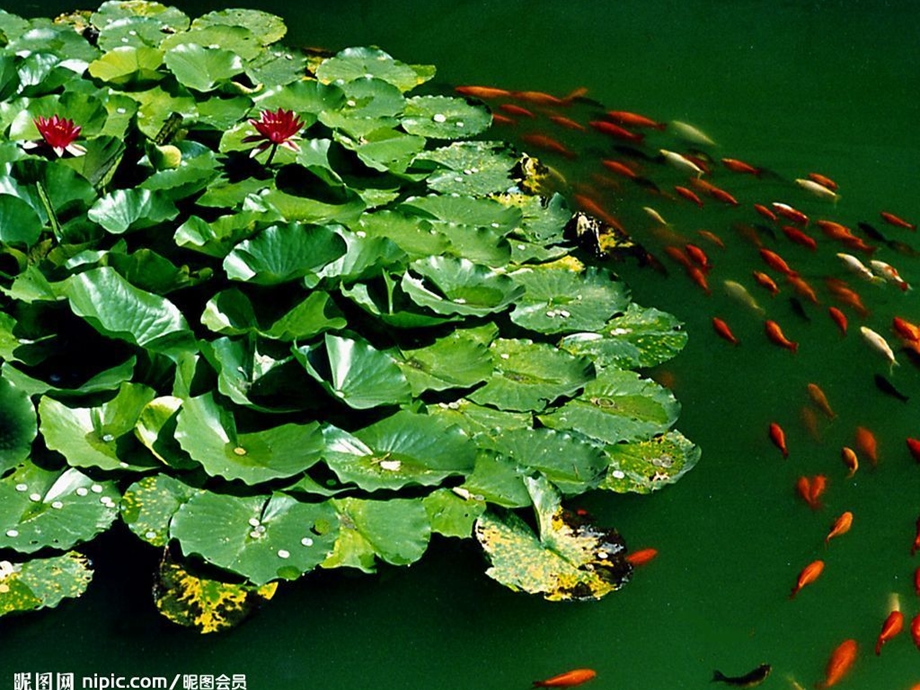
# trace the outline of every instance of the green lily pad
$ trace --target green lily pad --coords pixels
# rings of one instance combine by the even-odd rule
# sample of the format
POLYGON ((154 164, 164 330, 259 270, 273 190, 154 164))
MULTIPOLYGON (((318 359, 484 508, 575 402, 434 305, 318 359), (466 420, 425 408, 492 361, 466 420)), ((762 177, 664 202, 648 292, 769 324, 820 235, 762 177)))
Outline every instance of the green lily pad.
POLYGON ((90 75, 104 82, 110 83, 116 86, 124 86, 134 83, 144 83, 158 81, 164 76, 157 70, 163 61, 164 54, 160 49, 144 46, 132 46, 128 45, 114 48, 92 62, 88 68, 90 75))
POLYGON ((478 135, 488 129, 492 121, 491 113, 485 107, 473 105, 463 99, 443 96, 418 96, 408 99, 401 122, 403 129, 408 133, 434 139, 463 139, 478 135))
POLYGON ((156 547, 165 547, 169 539, 169 527, 172 517, 183 504, 202 491, 166 474, 159 474, 143 478, 128 487, 121 501, 121 518, 132 532, 142 540, 156 547))
POLYGON ((141 411, 134 430, 136 436, 140 442, 155 458, 169 467, 180 470, 194 469, 198 467, 180 447, 174 436, 177 422, 177 416, 182 404, 182 398, 174 396, 160 396, 150 401, 141 411))
POLYGON ((172 47, 166 52, 164 60, 167 68, 173 73, 179 83, 195 91, 202 92, 211 91, 243 71, 243 63, 240 56, 231 51, 218 48, 204 47, 195 43, 184 43, 172 47))
POLYGON ((448 255, 497 269, 504 269, 510 261, 512 250, 509 242, 502 232, 490 227, 476 227, 448 224, 442 225, 438 229, 449 239, 451 246, 448 255))
POLYGON ((407 258, 405 252, 397 245, 386 237, 367 237, 365 233, 359 232, 355 233, 339 231, 347 246, 347 250, 343 255, 320 270, 318 276, 325 279, 334 278, 344 282, 349 282, 378 275, 381 270, 392 270, 403 267, 407 258))
POLYGON ((461 258, 435 256, 413 262, 404 276, 401 285, 406 294, 418 305, 430 309, 435 313, 448 315, 455 314, 481 316, 501 311, 521 296, 525 290, 508 277, 489 268, 461 258), (414 277, 413 272, 421 278, 414 277))
POLYGON ((127 46, 138 48, 138 47, 157 48, 164 37, 164 23, 153 17, 134 16, 108 20, 104 25, 96 25, 99 30, 97 44, 100 49, 107 51, 127 46))
POLYGON ((280 86, 269 86, 264 90, 254 95, 253 100, 256 107, 261 110, 275 110, 282 108, 293 112, 303 119, 308 115, 316 115, 323 112, 336 110, 344 104, 345 96, 340 87, 311 80, 298 80, 298 81, 280 86))
POLYGON ((649 439, 668 430, 678 417, 681 407, 669 390, 631 371, 604 369, 599 374, 597 379, 588 383, 580 396, 569 401, 559 408, 538 417, 541 423, 550 428, 575 431, 608 444, 649 439))
POLYGON ((469 538, 472 534, 474 523, 486 510, 486 505, 484 501, 475 499, 469 496, 462 496, 455 490, 443 488, 434 491, 422 500, 430 522, 432 532, 443 536, 461 538, 469 538))
POLYGON ((453 388, 464 388, 471 387, 489 378, 492 374, 493 364, 487 345, 464 330, 458 330, 437 340, 432 344, 424 347, 402 350, 398 363, 410 385, 413 395, 418 396, 426 390, 438 391, 453 388))
POLYGON ((47 547, 64 550, 91 539, 109 528, 117 516, 120 495, 113 482, 95 481, 74 468, 58 471, 45 470, 28 462, 0 480, 0 548, 8 548, 21 553, 32 553, 47 547))
POLYGON ((468 395, 469 399, 479 404, 492 406, 503 410, 540 412, 550 403, 562 397, 573 395, 594 377, 594 365, 586 358, 577 358, 551 346, 526 340, 508 339, 498 339, 491 346, 494 370, 492 377, 480 388, 468 395))
POLYGON ((336 498, 329 501, 339 514, 340 529, 332 552, 322 564, 322 568, 353 567, 369 573, 375 572, 375 561, 379 559, 393 565, 408 565, 420 559, 427 548, 431 530, 427 512, 420 499, 369 500, 353 498, 336 498))
POLYGON ((539 526, 539 535, 535 534, 523 520, 511 512, 487 512, 477 520, 475 533, 492 564, 486 574, 513 590, 542 595, 546 600, 596 600, 623 586, 631 573, 631 566, 625 559, 625 544, 614 530, 599 529, 583 522, 561 507, 559 494, 548 481, 542 478, 526 478, 526 483, 531 494, 539 526))
POLYGON ((423 137, 406 134, 390 128, 383 128, 368 132, 358 140, 340 136, 336 139, 346 148, 353 151, 364 164, 371 168, 380 172, 391 172, 399 174, 405 173, 413 158, 424 149, 426 141, 423 137))
POLYGON ((94 575, 89 559, 79 553, 71 551, 64 554, 47 558, 32 559, 24 562, 0 561, 0 616, 12 613, 57 607, 64 599, 80 597, 85 591, 94 575))
POLYGON ((376 317, 389 326, 404 329, 415 329, 442 325, 449 322, 462 320, 462 316, 458 314, 446 315, 439 315, 430 310, 415 304, 397 282, 384 272, 380 280, 367 283, 361 282, 339 288, 341 293, 366 312, 376 317))
POLYGON ((466 226, 488 227, 505 234, 518 227, 524 218, 520 208, 505 206, 492 199, 463 196, 454 196, 428 195, 428 196, 410 198, 399 206, 400 210, 429 219, 466 226))
POLYGON ((308 184, 301 185, 300 193, 295 194, 277 189, 272 190, 264 195, 264 201, 286 220, 312 224, 337 223, 348 225, 358 219, 366 206, 360 196, 352 189, 344 186, 338 189, 327 187, 325 191, 320 191, 322 187, 319 177, 313 176, 313 181, 308 184))
POLYGON ((84 319, 100 333, 170 356, 174 356, 189 347, 193 337, 183 316, 176 306, 164 298, 136 288, 119 275, 112 267, 100 267, 72 276, 64 282, 64 293, 67 297, 73 312, 84 319))
POLYGON ((573 354, 591 357, 598 365, 623 368, 651 367, 673 358, 686 344, 687 334, 682 328, 682 324, 676 317, 653 308, 644 308, 631 303, 623 315, 611 319, 600 333, 577 333, 565 336, 558 347, 573 354))
POLYGON ((137 358, 131 357, 122 363, 93 375, 80 384, 72 387, 66 387, 58 386, 30 376, 6 362, 2 366, 2 377, 29 396, 42 395, 50 395, 57 399, 78 398, 89 394, 112 391, 117 389, 132 378, 137 358))
POLYGON ((84 468, 95 467, 107 470, 145 469, 155 465, 155 459, 138 446, 133 431, 142 410, 155 396, 154 390, 144 385, 126 383, 121 385, 117 396, 99 407, 83 408, 71 408, 49 397, 42 397, 37 408, 41 419, 39 428, 48 448, 60 452, 71 466, 84 468))
POLYGON ((332 58, 325 60, 316 70, 316 76, 322 83, 345 83, 357 80, 375 78, 394 85, 402 92, 411 90, 426 80, 411 66, 394 59, 384 51, 374 48, 357 47, 345 49, 332 58))
POLYGON ((403 410, 351 434, 333 427, 326 429, 326 448, 323 458, 341 482, 353 482, 364 490, 395 489, 412 484, 429 486, 438 484, 447 477, 466 473, 473 467, 476 450, 466 434, 459 428, 442 419, 403 410))
POLYGON ((521 193, 517 194, 506 194, 494 197, 498 203, 509 208, 518 208, 522 214, 521 222, 515 232, 527 241, 545 245, 567 242, 564 230, 572 215, 571 211, 564 197, 557 193, 548 198, 521 193))
POLYGON ((277 589, 277 582, 272 582, 259 586, 246 583, 226 582, 213 577, 198 575, 168 554, 160 563, 154 588, 154 599, 157 608, 162 615, 174 623, 193 629, 202 634, 218 632, 234 627, 247 618, 259 605, 273 597, 277 589))
POLYGON ((8 194, 0 194, 0 242, 9 245, 31 246, 40 238, 43 228, 43 224, 38 214, 28 202, 8 194))
POLYGON ((35 408, 26 392, 18 388, 4 376, 0 381, 0 474, 13 467, 27 458, 31 451, 32 444, 37 434, 37 418, 35 408))
POLYGON ((296 424, 292 423, 280 425, 261 431, 238 433, 233 413, 217 404, 212 393, 185 400, 179 413, 175 437, 183 449, 195 460, 201 464, 209 475, 240 480, 250 485, 274 479, 294 476, 318 462, 324 446, 319 423, 296 424))
POLYGON ((426 164, 439 166, 427 177, 427 183, 430 188, 443 194, 457 194, 471 196, 484 196, 506 191, 515 183, 511 178, 511 172, 518 162, 506 143, 491 141, 473 141, 471 142, 454 142, 447 146, 423 152, 414 158, 413 164, 420 167, 426 164))
POLYGON ((194 44, 204 47, 218 47, 223 50, 229 51, 239 56, 244 61, 252 60, 263 54, 265 49, 257 35, 246 27, 214 23, 208 25, 194 24, 188 31, 172 34, 165 37, 160 46, 167 54, 181 45, 194 44))
POLYGON ((339 523, 336 511, 329 503, 302 503, 280 492, 269 496, 238 497, 206 491, 193 497, 173 517, 170 530, 171 537, 178 540, 185 555, 195 554, 212 564, 243 576, 256 585, 262 585, 277 579, 294 580, 323 562, 331 552, 339 531, 339 523))
POLYGON ((489 451, 481 451, 477 456, 473 472, 468 475, 463 483, 457 490, 472 500, 483 501, 488 504, 510 508, 526 507, 531 505, 531 498, 524 483, 524 478, 530 470, 505 455, 489 451))
POLYGON ((428 414, 441 417, 459 426, 466 431, 470 437, 476 437, 482 434, 492 436, 503 433, 507 430, 522 429, 529 429, 533 427, 532 415, 528 412, 513 412, 475 404, 467 399, 461 399, 456 401, 439 403, 428 407, 428 414))
POLYGON ((599 488, 622 493, 630 492, 634 493, 647 494, 675 482, 696 465, 701 453, 699 448, 675 429, 662 435, 645 441, 612 445, 606 448, 606 453, 610 462, 606 476, 599 488))
POLYGON ((520 268, 509 275, 517 284, 524 287, 525 293, 517 302, 511 314, 511 320, 518 325, 533 331, 550 334, 578 331, 596 331, 602 329, 611 316, 626 309, 630 303, 628 289, 623 282, 616 280, 607 270, 591 268, 579 273, 555 265, 520 268))
POLYGON ((178 214, 178 210, 170 199, 162 192, 145 189, 130 189, 126 190, 116 190, 100 198, 88 211, 88 217, 93 221, 100 224, 109 232, 115 234, 122 234, 129 231, 151 227, 175 218, 178 214))
POLYGON ((265 285, 271 285, 292 281, 316 272, 324 266, 345 254, 347 247, 345 241, 329 226, 306 227, 297 223, 289 223, 269 227, 251 239, 239 243, 224 259, 223 266, 230 279, 265 285))
POLYGON ((369 237, 382 237, 390 240, 402 249, 411 259, 440 255, 447 251, 450 243, 446 236, 435 230, 431 223, 393 210, 385 210, 362 215, 357 228, 369 237))
POLYGON ((366 409, 380 406, 408 403, 412 397, 408 382, 393 357, 376 349, 362 339, 357 340, 326 333, 322 344, 295 348, 295 355, 310 375, 319 382, 330 395, 354 409, 366 409))
POLYGON ((192 29, 201 29, 213 26, 243 27, 257 37, 262 44, 267 46, 280 40, 286 35, 287 29, 282 18, 262 10, 233 8, 206 13, 192 22, 192 29))

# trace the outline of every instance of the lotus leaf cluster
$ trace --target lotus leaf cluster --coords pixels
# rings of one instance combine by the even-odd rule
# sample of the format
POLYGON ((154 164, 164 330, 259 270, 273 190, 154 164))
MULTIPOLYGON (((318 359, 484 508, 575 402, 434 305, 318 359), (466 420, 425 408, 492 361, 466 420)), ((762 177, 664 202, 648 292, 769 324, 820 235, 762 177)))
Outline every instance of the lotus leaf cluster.
POLYGON ((346 567, 372 573, 382 564, 409 565, 422 557, 432 537, 477 538, 493 564, 488 573, 508 586, 556 599, 595 599, 625 583, 630 569, 623 540, 615 533, 570 521, 563 500, 594 489, 645 493, 674 481, 695 464, 699 450, 672 428, 680 410, 671 393, 632 370, 660 363, 680 351, 686 336, 672 316, 632 303, 627 288, 606 267, 586 266, 563 232, 572 215, 563 197, 526 193, 518 153, 488 136, 492 115, 480 104, 451 96, 431 83, 434 67, 406 64, 375 48, 351 48, 323 57, 284 46, 282 20, 255 9, 216 11, 193 20, 174 7, 134 0, 50 21, 0 12, 0 533, 0 614, 54 605, 85 590, 93 571, 78 549, 119 522, 163 555, 155 590, 157 606, 171 619, 207 632, 232 625, 285 581, 315 570, 346 567))

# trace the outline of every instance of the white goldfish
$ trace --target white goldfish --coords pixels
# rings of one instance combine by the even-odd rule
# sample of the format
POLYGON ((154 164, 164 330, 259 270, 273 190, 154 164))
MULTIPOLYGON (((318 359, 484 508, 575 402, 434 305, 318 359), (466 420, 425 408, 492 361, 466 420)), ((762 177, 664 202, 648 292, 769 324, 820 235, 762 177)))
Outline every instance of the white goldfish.
POLYGON ((743 285, 735 281, 729 280, 725 280, 723 284, 727 293, 732 297, 747 306, 760 316, 765 315, 765 311, 743 285))
POLYGON ((800 179, 795 179, 796 184, 815 195, 819 197, 831 200, 835 202, 839 199, 839 195, 827 187, 809 179, 798 178, 800 179))
POLYGON ((865 326, 860 326, 860 332, 868 344, 888 361, 890 370, 898 363, 895 358, 894 352, 886 340, 881 335, 865 326))
POLYGON ((671 121, 670 128, 679 136, 689 142, 709 146, 716 146, 715 142, 706 134, 696 127, 687 123, 679 121, 671 121))
POLYGON ((844 253, 837 253, 836 255, 851 272, 868 281, 877 283, 880 279, 856 257, 850 254, 844 253))
POLYGON ((698 165, 686 157, 678 153, 664 149, 660 149, 660 152, 667 162, 676 168, 691 172, 700 177, 704 172, 698 165))

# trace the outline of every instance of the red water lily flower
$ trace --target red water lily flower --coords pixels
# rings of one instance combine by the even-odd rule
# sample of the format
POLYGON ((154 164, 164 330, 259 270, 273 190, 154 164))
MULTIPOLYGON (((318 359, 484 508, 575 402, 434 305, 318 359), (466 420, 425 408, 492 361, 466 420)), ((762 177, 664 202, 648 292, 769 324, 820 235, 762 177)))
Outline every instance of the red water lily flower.
POLYGON ((82 146, 74 143, 81 130, 81 126, 74 124, 73 120, 63 118, 55 114, 48 118, 38 116, 32 120, 42 137, 42 142, 29 142, 25 144, 25 148, 34 148, 45 145, 51 148, 57 156, 63 156, 65 151, 75 156, 85 155, 86 149, 82 146))
POLYGON ((259 119, 249 119, 249 123, 257 130, 258 134, 248 136, 241 140, 245 143, 257 141, 261 143, 249 154, 254 156, 263 151, 271 148, 270 161, 279 145, 298 153, 301 149, 295 140, 299 139, 298 134, 305 124, 291 111, 280 108, 276 111, 262 110, 259 119))

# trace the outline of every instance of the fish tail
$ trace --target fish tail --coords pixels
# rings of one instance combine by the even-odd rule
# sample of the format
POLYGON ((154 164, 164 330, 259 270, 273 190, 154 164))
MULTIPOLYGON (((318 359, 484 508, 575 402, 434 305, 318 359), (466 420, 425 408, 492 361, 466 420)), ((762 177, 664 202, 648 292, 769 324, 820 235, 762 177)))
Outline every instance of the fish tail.
POLYGON ((717 670, 713 670, 713 676, 711 682, 723 682, 727 679, 725 675, 717 670))

